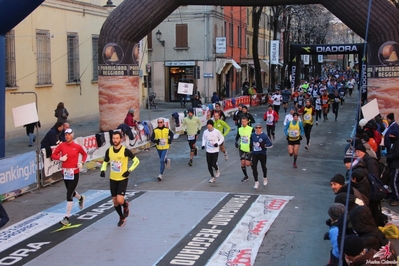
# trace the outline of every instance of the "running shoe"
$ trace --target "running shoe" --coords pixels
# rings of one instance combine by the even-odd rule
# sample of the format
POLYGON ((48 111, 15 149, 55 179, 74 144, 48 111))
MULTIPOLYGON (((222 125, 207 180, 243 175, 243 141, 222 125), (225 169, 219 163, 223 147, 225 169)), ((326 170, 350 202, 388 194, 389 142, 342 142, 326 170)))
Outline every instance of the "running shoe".
POLYGON ((305 149, 309 149, 309 146, 307 145, 306 144, 305 149))
POLYGON ((171 159, 168 158, 166 161, 166 168, 169 169, 170 169, 171 163, 171 159))
POLYGON ((268 183, 268 181, 267 177, 264 177, 263 180, 263 184, 265 187, 268 183))
POLYGON ((68 226, 72 223, 69 222, 69 218, 65 216, 60 222, 61 224, 65 226, 68 226))
POLYGON ((121 218, 120 219, 117 225, 120 227, 121 227, 125 225, 126 218, 119 217, 121 218))
POLYGON ((243 182, 247 182, 248 181, 248 177, 244 177, 241 181, 243 182))
POLYGON ((228 155, 226 151, 224 154, 224 158, 226 162, 228 159, 228 155))
POLYGON ((81 211, 84 207, 85 196, 83 195, 81 195, 81 198, 79 200, 79 208, 81 211))
POLYGON ((297 168, 297 164, 295 163, 293 163, 293 168, 297 168))
POLYGON ((318 121, 316 121, 316 125, 318 125, 318 121))
POLYGON ((399 205, 399 201, 395 200, 393 200, 390 202, 390 206, 395 206, 399 205))
POLYGON ((196 147, 194 151, 194 156, 197 156, 198 148, 196 147))
POLYGON ((254 189, 258 189, 259 185, 259 181, 256 181, 254 185, 254 189))
POLYGON ((188 163, 189 166, 192 166, 193 164, 193 160, 191 158, 188 163))
POLYGON ((219 169, 215 171, 215 176, 216 178, 220 176, 220 169, 219 169))
POLYGON ((209 183, 214 183, 216 180, 215 176, 214 178, 213 176, 209 181, 209 183))
POLYGON ((126 201, 125 204, 126 202, 126 206, 123 207, 123 213, 125 218, 127 218, 129 215, 129 211, 130 213, 129 207, 130 203, 126 201))
POLYGON ((162 181, 162 174, 159 174, 158 179, 157 177, 158 181, 162 181))

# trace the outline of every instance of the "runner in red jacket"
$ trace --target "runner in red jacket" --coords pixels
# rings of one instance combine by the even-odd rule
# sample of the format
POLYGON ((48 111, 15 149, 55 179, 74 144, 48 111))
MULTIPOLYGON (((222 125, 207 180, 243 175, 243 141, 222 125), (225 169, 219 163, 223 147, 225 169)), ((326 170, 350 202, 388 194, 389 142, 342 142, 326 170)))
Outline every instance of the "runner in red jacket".
POLYGON ((66 226, 70 225, 69 219, 71 212, 73 204, 73 196, 79 200, 79 208, 82 210, 84 206, 84 196, 79 194, 75 190, 77 186, 79 179, 79 170, 83 165, 87 158, 87 154, 83 147, 73 141, 73 130, 70 128, 65 130, 65 137, 66 141, 57 146, 51 156, 53 160, 58 160, 62 162, 62 174, 67 191, 67 200, 66 215, 63 220, 60 221, 60 223, 66 226), (83 155, 80 161, 79 155, 83 155))

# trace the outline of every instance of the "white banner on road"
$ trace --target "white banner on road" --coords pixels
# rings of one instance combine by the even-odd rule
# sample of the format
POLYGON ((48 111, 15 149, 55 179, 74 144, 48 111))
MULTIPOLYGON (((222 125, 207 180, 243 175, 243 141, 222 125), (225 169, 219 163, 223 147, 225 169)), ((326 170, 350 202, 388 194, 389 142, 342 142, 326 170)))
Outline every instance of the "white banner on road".
POLYGON ((289 196, 284 196, 262 195, 255 201, 245 215, 215 253, 208 261, 207 265, 241 265, 250 266, 254 264, 259 248, 267 232, 279 214, 285 206, 293 197, 289 196))

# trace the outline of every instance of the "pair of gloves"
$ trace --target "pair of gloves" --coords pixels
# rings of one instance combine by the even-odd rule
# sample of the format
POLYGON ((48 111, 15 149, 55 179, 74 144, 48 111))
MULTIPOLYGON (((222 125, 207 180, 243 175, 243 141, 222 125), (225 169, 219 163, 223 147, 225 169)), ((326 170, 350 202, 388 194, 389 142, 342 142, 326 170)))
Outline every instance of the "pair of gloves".
MULTIPOLYGON (((66 154, 62 156, 62 158, 61 156, 59 160, 63 162, 64 162, 68 159, 68 155, 66 154)), ((84 162, 79 162, 77 165, 80 170, 83 166, 84 162)))
MULTIPOLYGON (((123 177, 127 178, 130 174, 130 172, 129 171, 125 171, 122 175, 122 177, 123 177)), ((101 171, 100 173, 100 177, 104 178, 105 176, 105 171, 101 171)))
MULTIPOLYGON (((197 135, 199 135, 201 131, 199 129, 197 132, 197 135)), ((184 135, 187 135, 187 131, 184 131, 184 135)))
MULTIPOLYGON (((219 146, 218 143, 216 143, 212 146, 217 147, 219 146)), ((203 151, 205 148, 205 146, 204 146, 201 147, 203 151)))

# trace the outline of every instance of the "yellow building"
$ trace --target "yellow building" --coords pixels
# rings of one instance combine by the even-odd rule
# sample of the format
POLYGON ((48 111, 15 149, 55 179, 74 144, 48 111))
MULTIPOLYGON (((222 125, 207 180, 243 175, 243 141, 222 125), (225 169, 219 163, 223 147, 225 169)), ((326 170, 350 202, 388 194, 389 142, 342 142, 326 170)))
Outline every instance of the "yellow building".
MULTIPOLYGON (((12 113, 12 108, 30 103, 35 102, 35 96, 32 92, 36 93, 38 104, 38 115, 44 132, 56 123, 54 111, 59 102, 63 102, 70 114, 68 120, 72 123, 99 117, 98 84, 98 58, 103 55, 98 54, 98 37, 103 24, 112 9, 105 8, 106 0, 65 1, 57 0, 47 0, 6 35, 6 139, 11 137, 25 135, 25 130, 21 127, 15 128, 12 113)), ((144 56, 141 68, 144 74, 147 56, 140 53, 144 56)), ((146 90, 140 90, 141 98, 147 97, 142 93, 146 90)), ((122 0, 115 0, 114 5, 118 5, 122 0)))

